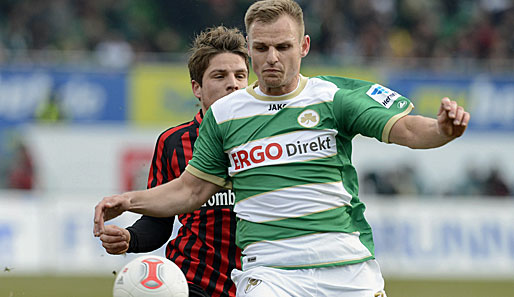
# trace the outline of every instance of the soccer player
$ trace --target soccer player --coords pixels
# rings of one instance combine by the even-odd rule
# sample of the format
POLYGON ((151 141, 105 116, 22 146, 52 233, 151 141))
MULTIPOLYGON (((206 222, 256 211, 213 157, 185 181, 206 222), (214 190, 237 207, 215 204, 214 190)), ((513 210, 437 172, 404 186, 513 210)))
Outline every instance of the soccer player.
MULTIPOLYGON (((233 91, 247 87, 249 62, 244 36, 237 30, 220 26, 207 29, 196 37, 192 47, 188 65, 194 95, 200 100, 201 109, 191 121, 168 129, 159 136, 152 161, 148 183, 148 188, 152 188, 179 177, 192 157, 194 144, 198 136, 199 127, 203 117, 213 102, 233 91)), ((191 213, 179 216, 179 220, 182 225, 177 237, 168 243, 166 250, 166 256, 180 267, 186 276, 189 284, 189 296, 194 297, 221 296, 226 297, 235 296, 235 287, 230 278, 230 272, 235 268, 240 268, 241 253, 235 244, 236 217, 233 211, 234 195, 231 190, 222 190, 212 196, 210 200, 191 213)), ((127 229, 108 224, 100 238, 106 251, 111 254, 150 252, 159 248, 168 240, 172 232, 174 217, 162 218, 143 216, 127 229)))
POLYGON ((413 107, 409 99, 379 84, 340 77, 321 76, 308 78, 300 74, 301 59, 309 53, 310 37, 304 34, 303 12, 298 4, 291 0, 262 0, 250 5, 245 17, 249 53, 258 82, 216 101, 205 115, 193 157, 181 177, 165 185, 144 191, 129 192, 104 198, 95 208, 94 232, 97 237, 104 231, 104 222, 126 211, 158 216, 189 212, 205 202, 211 195, 222 187, 233 187, 236 195, 235 211, 238 217, 236 242, 242 250, 242 269, 231 271, 237 290, 236 296, 343 296, 348 297, 385 296, 384 283, 379 267, 374 257, 374 248, 371 229, 364 216, 365 207, 358 197, 357 173, 351 162, 352 140, 358 133, 381 141, 419 149, 439 147, 463 135, 471 116, 454 101, 443 97, 436 119, 409 114, 413 107))

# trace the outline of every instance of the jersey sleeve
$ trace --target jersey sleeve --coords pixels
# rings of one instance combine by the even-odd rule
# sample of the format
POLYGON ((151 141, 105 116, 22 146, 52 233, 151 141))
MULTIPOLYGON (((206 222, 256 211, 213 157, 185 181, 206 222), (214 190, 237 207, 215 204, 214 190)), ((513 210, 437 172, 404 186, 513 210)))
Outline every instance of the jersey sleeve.
POLYGON ((338 90, 335 95, 333 103, 334 105, 334 114, 339 125, 339 129, 348 135, 352 136, 359 134, 369 137, 373 137, 380 141, 388 143, 390 130, 396 121, 409 113, 414 107, 409 99, 389 89, 378 84, 370 83, 359 85, 352 89, 348 88, 338 90))
POLYGON ((129 247, 127 251, 129 253, 135 253, 150 252, 159 248, 168 241, 171 235, 173 230, 174 217, 164 218, 157 218, 144 215, 136 221, 132 226, 125 228, 129 231, 130 235, 129 247))
POLYGON ((228 188, 232 187, 228 175, 227 170, 229 162, 223 148, 223 142, 221 132, 212 112, 212 107, 207 112, 200 126, 199 136, 195 144, 193 156, 186 168, 188 172, 197 177, 223 187, 228 188))

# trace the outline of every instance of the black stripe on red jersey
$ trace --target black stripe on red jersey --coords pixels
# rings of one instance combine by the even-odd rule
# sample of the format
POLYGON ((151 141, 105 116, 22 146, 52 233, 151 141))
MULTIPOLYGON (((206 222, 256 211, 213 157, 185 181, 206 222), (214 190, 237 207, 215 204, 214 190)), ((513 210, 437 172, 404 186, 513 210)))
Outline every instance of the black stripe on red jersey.
MULTIPOLYGON (((235 286, 230 279, 230 273, 232 269, 241 267, 240 259, 241 253, 235 244, 236 217, 232 211, 235 200, 234 193, 230 190, 224 190, 213 195, 202 207, 191 214, 179 215, 178 218, 182 226, 176 238, 168 243, 166 250, 166 256, 173 261, 181 268, 189 282, 199 285, 211 296, 235 297, 235 286)), ((165 183, 178 177, 185 169, 192 155, 194 144, 198 136, 199 128, 202 118, 201 110, 191 122, 187 122, 165 131, 159 136, 153 158, 148 183, 149 188, 165 183)))

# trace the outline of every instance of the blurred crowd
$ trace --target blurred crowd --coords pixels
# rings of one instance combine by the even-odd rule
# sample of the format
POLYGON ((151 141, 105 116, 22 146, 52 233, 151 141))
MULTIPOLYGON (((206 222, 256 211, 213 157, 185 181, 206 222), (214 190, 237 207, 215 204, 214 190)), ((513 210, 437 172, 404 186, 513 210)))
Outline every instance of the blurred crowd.
POLYGON ((326 1, 313 1, 308 10, 311 19, 307 28, 317 28, 318 32, 310 32, 323 54, 374 57, 396 57, 439 58, 443 57, 483 59, 502 59, 514 57, 514 0, 437 0, 433 1, 397 0, 337 1, 324 0, 326 1))
POLYGON ((359 172, 360 193, 368 195, 381 195, 387 197, 422 197, 441 196, 498 197, 514 197, 514 181, 508 180, 505 176, 502 167, 498 164, 494 164, 487 168, 480 166, 468 166, 461 175, 460 179, 448 181, 447 183, 435 185, 427 183, 415 166, 411 164, 405 164, 394 167, 359 172))
MULTIPOLYGON (((120 67, 147 53, 182 53, 186 51, 194 35, 207 26, 222 24, 244 30, 243 21, 245 10, 253 0, 125 0, 121 1, 115 0, 8 0, 0 2, 0 61, 9 61, 20 55, 30 55, 35 50, 78 52, 98 52, 105 63, 120 67)), ((369 59, 396 57, 486 59, 514 59, 514 0, 439 0, 429 1, 407 0, 298 0, 304 10, 307 32, 312 38, 312 54, 330 58, 353 57, 357 56, 369 59)))

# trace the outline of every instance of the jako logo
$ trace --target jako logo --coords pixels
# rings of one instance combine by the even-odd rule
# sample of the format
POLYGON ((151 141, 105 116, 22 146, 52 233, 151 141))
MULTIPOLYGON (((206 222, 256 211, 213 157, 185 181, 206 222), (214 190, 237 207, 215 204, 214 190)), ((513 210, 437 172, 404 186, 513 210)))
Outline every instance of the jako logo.
POLYGON ((307 109, 300 114, 297 119, 298 123, 302 126, 307 128, 311 128, 315 126, 319 123, 320 119, 319 115, 316 111, 309 109, 307 109))
POLYGON ((330 136, 325 136, 323 137, 318 137, 314 140, 305 142, 297 141, 294 143, 290 143, 283 145, 275 142, 267 144, 266 146, 260 145, 256 145, 248 150, 242 149, 229 155, 234 165, 235 171, 267 161, 277 160, 283 157, 289 158, 297 155, 301 155, 333 149, 335 144, 330 136))

